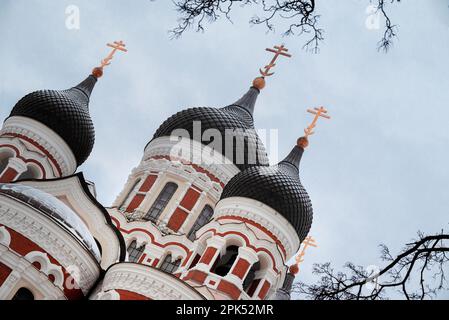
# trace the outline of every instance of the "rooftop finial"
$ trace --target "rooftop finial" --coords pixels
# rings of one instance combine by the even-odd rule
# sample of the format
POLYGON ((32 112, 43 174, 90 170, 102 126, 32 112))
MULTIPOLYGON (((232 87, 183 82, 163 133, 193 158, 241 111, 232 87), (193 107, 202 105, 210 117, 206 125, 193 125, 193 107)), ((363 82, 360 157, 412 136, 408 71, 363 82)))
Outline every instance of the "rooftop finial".
POLYGON ((310 236, 309 236, 303 241, 303 245, 304 245, 302 249, 296 257, 296 260, 295 264, 291 265, 289 271, 294 275, 298 274, 299 270, 299 266, 304 260, 303 258, 308 247, 318 247, 314 239, 310 236))
POLYGON ((276 62, 279 56, 284 56, 289 58, 293 56, 292 55, 287 53, 288 49, 283 45, 279 45, 281 46, 274 46, 274 49, 270 48, 267 48, 266 51, 274 53, 274 57, 272 58, 271 62, 262 69, 260 69, 260 72, 262 76, 257 78, 253 81, 253 86, 260 90, 264 88, 265 86, 265 77, 273 76, 274 72, 270 72, 272 68, 276 66, 276 62))
POLYGON ((308 112, 315 115, 315 116, 311 124, 304 130, 305 134, 305 138, 307 139, 310 135, 314 134, 314 132, 313 130, 316 126, 316 124, 319 118, 322 117, 328 119, 330 119, 330 116, 326 115, 328 111, 323 107, 322 106, 318 108, 314 108, 313 110, 309 109, 306 111, 308 112))
POLYGON ((93 69, 92 74, 94 77, 99 78, 103 75, 103 71, 104 67, 108 66, 111 64, 111 60, 113 59, 115 54, 117 51, 128 52, 126 48, 126 44, 122 41, 114 41, 112 44, 110 43, 107 44, 108 47, 112 48, 112 49, 108 56, 101 61, 101 65, 100 66, 93 69))

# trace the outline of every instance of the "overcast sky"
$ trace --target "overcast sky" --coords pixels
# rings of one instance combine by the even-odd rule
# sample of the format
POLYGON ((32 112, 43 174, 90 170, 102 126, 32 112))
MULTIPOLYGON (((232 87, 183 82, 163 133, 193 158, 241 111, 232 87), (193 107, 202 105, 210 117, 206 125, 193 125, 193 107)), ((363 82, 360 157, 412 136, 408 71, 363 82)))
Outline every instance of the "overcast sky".
POLYGON ((99 200, 106 206, 110 205, 122 188, 131 170, 139 163, 144 147, 160 124, 170 115, 186 107, 199 106, 224 106, 233 102, 245 92, 260 68, 272 58, 263 49, 284 42, 294 57, 280 61, 259 98, 255 113, 256 128, 279 129, 279 157, 286 155, 311 119, 305 109, 321 105, 326 106, 333 120, 320 122, 302 161, 301 179, 313 202, 314 218, 311 234, 318 242, 319 248, 309 250, 298 278, 304 281, 312 280, 311 269, 313 263, 330 261, 338 268, 349 260, 364 266, 384 264, 379 261, 378 243, 386 243, 394 254, 420 231, 431 233, 448 227, 449 188, 448 109, 449 93, 448 61, 449 53, 449 12, 447 0, 418 1, 410 0, 390 7, 392 20, 399 25, 399 36, 389 54, 378 53, 375 47, 383 30, 369 30, 366 26, 368 0, 336 0, 318 1, 321 25, 325 30, 325 40, 318 55, 301 50, 304 38, 282 38, 280 34, 266 33, 263 27, 249 25, 248 20, 254 13, 253 9, 235 10, 232 24, 225 20, 208 26, 205 33, 188 32, 179 40, 171 40, 167 31, 176 25, 177 15, 171 1, 41 0, 1 0, 0 5, 0 116, 5 119, 14 105, 23 95, 38 89, 63 89, 77 85, 107 53, 106 42, 122 39, 128 44, 129 54, 117 56, 97 85, 91 100, 91 112, 96 130, 96 143, 90 158, 80 169, 88 179, 96 183, 99 200), (67 30, 65 9, 70 4, 80 8, 80 30, 67 30))

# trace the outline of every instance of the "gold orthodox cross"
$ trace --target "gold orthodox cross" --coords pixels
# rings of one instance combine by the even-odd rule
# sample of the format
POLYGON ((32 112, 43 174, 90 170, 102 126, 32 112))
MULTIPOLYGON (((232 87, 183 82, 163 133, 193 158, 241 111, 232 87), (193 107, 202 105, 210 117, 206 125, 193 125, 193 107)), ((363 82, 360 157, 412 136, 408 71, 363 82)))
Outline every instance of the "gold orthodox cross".
POLYGON ((274 49, 271 48, 267 48, 266 51, 271 52, 275 54, 273 58, 269 64, 264 67, 264 70, 260 69, 260 72, 263 77, 268 77, 273 75, 275 73, 270 73, 270 70, 276 65, 275 63, 279 56, 284 56, 289 58, 293 56, 292 55, 287 53, 288 49, 283 46, 285 45, 280 45, 282 46, 274 46, 274 49))
POLYGON ((309 246, 310 247, 318 247, 314 239, 310 236, 308 236, 303 242, 303 247, 299 254, 296 257, 296 264, 295 262, 296 268, 296 273, 299 272, 299 265, 304 261, 303 257, 305 256, 305 253, 309 246))
POLYGON ((108 56, 104 59, 102 60, 100 69, 101 68, 105 68, 103 67, 108 66, 111 64, 111 60, 112 60, 114 56, 117 51, 128 52, 128 51, 126 48, 126 44, 122 41, 114 41, 112 44, 108 43, 107 46, 111 48, 112 48, 112 50, 108 56))
POLYGON ((313 110, 309 109, 306 111, 308 112, 315 115, 315 116, 311 124, 304 130, 306 138, 314 133, 313 129, 316 127, 316 124, 318 120, 320 117, 328 119, 330 119, 330 116, 326 115, 328 111, 323 107, 318 107, 320 108, 314 108, 313 110))

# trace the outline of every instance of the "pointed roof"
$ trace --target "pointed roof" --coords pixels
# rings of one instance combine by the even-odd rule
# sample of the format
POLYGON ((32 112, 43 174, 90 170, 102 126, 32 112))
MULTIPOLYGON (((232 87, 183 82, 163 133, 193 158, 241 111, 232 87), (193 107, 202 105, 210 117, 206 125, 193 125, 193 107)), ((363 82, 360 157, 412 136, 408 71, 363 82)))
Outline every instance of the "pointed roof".
POLYGON ((294 175, 299 175, 299 167, 302 156, 304 152, 304 149, 298 146, 294 146, 290 153, 279 163, 279 166, 283 166, 284 167, 288 170, 292 170, 291 174, 294 175))
POLYGON ((98 81, 96 77, 92 75, 89 75, 88 77, 76 86, 71 89, 74 93, 76 89, 77 90, 78 90, 85 95, 84 96, 80 98, 86 102, 86 106, 88 107, 88 103, 90 99, 91 94, 97 82, 98 81))
POLYGON ((9 117, 19 116, 29 118, 39 122, 51 129, 65 141, 72 151, 79 167, 86 160, 92 151, 95 139, 95 134, 94 127, 89 112, 89 102, 92 91, 97 81, 96 76, 90 75, 76 86, 66 90, 42 90, 31 93, 22 98, 14 107, 11 112, 9 117))
POLYGON ((224 108, 238 108, 238 109, 246 111, 252 118, 253 116, 255 107, 258 96, 260 94, 260 90, 253 86, 241 97, 241 98, 234 103, 224 108))

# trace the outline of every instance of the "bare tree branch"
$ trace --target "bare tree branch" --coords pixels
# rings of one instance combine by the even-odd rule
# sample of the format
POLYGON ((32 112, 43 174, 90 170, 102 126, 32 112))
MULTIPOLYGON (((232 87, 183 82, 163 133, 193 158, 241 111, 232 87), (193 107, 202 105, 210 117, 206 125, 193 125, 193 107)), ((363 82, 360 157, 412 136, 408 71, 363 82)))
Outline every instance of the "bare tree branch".
POLYGON ((180 15, 178 26, 171 30, 172 37, 180 37, 187 30, 192 27, 197 31, 204 31, 204 22, 216 22, 221 16, 225 16, 229 21, 231 11, 237 3, 242 7, 250 5, 256 5, 260 6, 266 15, 261 17, 255 16, 250 19, 250 23, 257 25, 265 25, 268 31, 274 31, 276 20, 283 19, 291 21, 289 25, 283 34, 287 36, 296 34, 301 35, 308 34, 310 35, 304 45, 305 49, 317 52, 319 47, 319 43, 324 39, 323 34, 323 30, 318 26, 319 16, 315 14, 315 0, 229 0, 177 0, 175 3, 176 8, 180 15))
POLYGON ((361 266, 356 266, 350 262, 345 265, 347 272, 335 272, 328 263, 314 265, 313 273, 321 277, 318 283, 310 285, 301 282, 294 285, 294 292, 305 298, 320 300, 367 300, 386 299, 387 289, 394 289, 406 299, 411 300, 431 298, 436 296, 441 290, 448 290, 445 274, 449 266, 449 235, 442 232, 439 234, 428 236, 418 233, 418 239, 411 243, 406 245, 400 254, 394 259, 386 245, 381 245, 381 259, 388 263, 383 269, 378 272, 371 274, 361 266))
MULTIPOLYGON (((314 52, 318 52, 320 43, 324 40, 324 31, 319 25, 320 15, 316 13, 316 0, 173 0, 179 15, 178 25, 170 31, 171 35, 175 38, 179 37, 187 30, 191 28, 198 32, 204 31, 205 23, 211 23, 216 21, 222 16, 231 21, 231 12, 235 6, 244 7, 252 5, 262 9, 265 15, 261 16, 255 16, 250 19, 250 23, 257 25, 264 25, 268 31, 274 31, 276 25, 283 21, 288 21, 288 25, 282 34, 288 36, 292 35, 307 36, 303 48, 314 52)), ((392 23, 387 11, 387 4, 398 2, 401 0, 370 0, 370 2, 376 1, 376 13, 380 13, 385 20, 385 31, 378 45, 379 50, 387 51, 389 50, 396 35, 397 26, 392 23)))
MULTIPOLYGON (((398 37, 396 33, 397 26, 393 24, 387 12, 386 8, 386 4, 387 4, 385 0, 376 0, 377 4, 377 12, 380 12, 385 20, 385 26, 384 33, 381 39, 378 44, 378 50, 388 52, 392 44, 394 38, 398 37)), ((401 0, 389 0, 390 3, 399 2, 401 0)))

